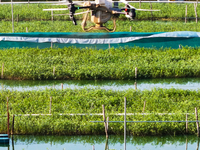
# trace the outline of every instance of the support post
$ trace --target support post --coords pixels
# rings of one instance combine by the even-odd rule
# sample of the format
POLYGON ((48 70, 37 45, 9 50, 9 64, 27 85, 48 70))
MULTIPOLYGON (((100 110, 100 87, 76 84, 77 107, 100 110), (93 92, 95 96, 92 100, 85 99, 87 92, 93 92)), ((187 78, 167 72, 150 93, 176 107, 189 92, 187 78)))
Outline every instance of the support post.
POLYGON ((186 135, 188 132, 188 114, 186 114, 186 135))
POLYGON ((110 47, 110 42, 108 45, 109 50, 111 46, 110 47))
POLYGON ((143 112, 144 114, 146 103, 146 101, 144 101, 143 112))
POLYGON ((124 150, 126 150, 126 96, 124 99, 124 150))
POLYGON ((194 7, 196 19, 196 23, 198 23, 197 12, 196 7, 197 9, 197 3, 194 3, 194 7))
POLYGON ((14 23, 13 10, 13 0, 11 0, 11 7, 12 19, 12 31, 14 34, 14 23))
POLYGON ((9 133, 10 135, 9 130, 9 111, 8 100, 8 96, 7 99, 7 133, 9 138, 9 133))
POLYGON ((135 87, 135 90, 137 90, 137 82, 134 83, 135 87))
POLYGON ((187 23, 187 6, 186 4, 185 16, 185 23, 187 23))
POLYGON ((61 83, 61 88, 63 91, 63 83, 61 83))
POLYGON ((13 116, 12 120, 13 118, 12 123, 12 133, 11 133, 13 136, 14 132, 14 121, 15 115, 13 113, 13 116))
POLYGON ((197 135, 199 138, 199 128, 198 115, 198 111, 196 107, 195 106, 195 111, 196 119, 197 131, 197 135))
POLYGON ((137 80, 137 66, 135 69, 135 77, 137 80))
POLYGON ((51 48, 53 48, 53 42, 51 42, 51 48))
POLYGON ((3 62, 2 66, 1 79, 5 78, 4 77, 3 75, 4 71, 4 64, 3 62))
POLYGON ((52 97, 50 97, 50 103, 49 114, 51 114, 51 110, 52 102, 52 97))
POLYGON ((53 68, 53 77, 55 74, 55 65, 53 68))
POLYGON ((103 113, 103 118, 105 129, 106 134, 106 138, 108 138, 108 131, 107 133, 108 129, 107 131, 107 125, 105 115, 105 109, 104 105, 102 105, 103 113))
POLYGON ((141 8, 141 0, 139 0, 139 8, 141 8))
MULTIPOLYGON (((151 10, 151 16, 153 22, 153 13, 151 10)), ((152 5, 150 1, 150 9, 152 10, 152 5)))
POLYGON ((28 33, 28 27, 26 27, 26 33, 28 33))
POLYGON ((132 32, 132 26, 130 26, 130 32, 132 32))
POLYGON ((51 17, 52 23, 54 19, 53 14, 53 9, 51 12, 51 17))

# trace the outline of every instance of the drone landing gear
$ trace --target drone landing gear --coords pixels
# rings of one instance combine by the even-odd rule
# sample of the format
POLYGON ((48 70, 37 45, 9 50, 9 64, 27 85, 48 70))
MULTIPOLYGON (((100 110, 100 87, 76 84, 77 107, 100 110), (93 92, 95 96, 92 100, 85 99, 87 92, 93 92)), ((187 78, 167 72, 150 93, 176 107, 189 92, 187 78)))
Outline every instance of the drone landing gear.
POLYGON ((94 26, 90 26, 92 27, 86 28, 83 24, 82 29, 86 32, 88 32, 92 30, 106 30, 108 32, 114 32, 116 29, 116 21, 114 18, 113 22, 114 26, 113 29, 109 29, 101 24, 97 24, 94 26))
POLYGON ((92 30, 106 30, 108 32, 115 32, 116 28, 116 20, 117 19, 113 18, 113 29, 108 29, 107 27, 103 26, 103 23, 95 23, 95 26, 92 26, 88 28, 86 28, 86 21, 89 13, 85 14, 85 17, 83 18, 82 25, 82 29, 86 32, 88 32, 92 30))

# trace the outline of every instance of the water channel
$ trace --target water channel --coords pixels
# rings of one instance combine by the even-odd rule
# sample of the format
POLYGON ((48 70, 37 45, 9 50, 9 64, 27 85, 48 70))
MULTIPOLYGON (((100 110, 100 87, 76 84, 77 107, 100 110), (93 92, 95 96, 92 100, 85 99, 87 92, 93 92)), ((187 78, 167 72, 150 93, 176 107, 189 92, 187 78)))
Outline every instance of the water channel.
MULTIPOLYGON (((0 145, 0 150, 95 150, 124 150, 124 141, 123 136, 110 135, 108 140, 107 147, 106 144, 106 139, 105 135, 97 136, 41 136, 21 135, 13 135, 13 142, 11 139, 9 146, 4 145, 0 145)), ((128 136, 126 139, 126 150, 199 150, 199 142, 197 136, 190 136, 186 135, 178 136, 169 135, 165 136, 128 136)))
POLYGON ((92 88, 99 88, 109 90, 114 90, 119 91, 131 89, 135 89, 136 88, 135 81, 137 84, 137 89, 140 90, 150 90, 154 88, 171 88, 182 89, 187 90, 185 89, 192 90, 196 90, 200 89, 200 78, 170 78, 168 79, 150 79, 130 80, 96 80, 98 81, 92 80, 41 80, 34 81, 30 80, 24 80, 20 81, 16 80, 0 80, 0 90, 6 89, 9 90, 16 90, 20 91, 27 90, 37 90, 52 89, 50 88, 57 89, 62 89, 61 84, 63 84, 63 89, 69 88, 71 89, 92 88))

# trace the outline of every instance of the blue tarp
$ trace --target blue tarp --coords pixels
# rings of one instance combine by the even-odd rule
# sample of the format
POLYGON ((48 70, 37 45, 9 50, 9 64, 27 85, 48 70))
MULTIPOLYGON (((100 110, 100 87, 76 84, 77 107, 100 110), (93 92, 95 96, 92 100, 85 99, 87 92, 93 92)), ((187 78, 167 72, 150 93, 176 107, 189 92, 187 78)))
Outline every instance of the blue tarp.
POLYGON ((0 33, 0 49, 7 48, 11 48, 16 47, 20 48, 25 47, 30 47, 47 48, 52 46, 63 48, 61 47, 75 46, 81 48, 89 47, 90 48, 102 49, 106 49, 110 47, 126 47, 124 46, 132 47, 136 46, 150 48, 167 48, 165 47, 177 48, 180 46, 178 45, 196 47, 200 46, 200 32, 184 31, 179 31, 175 32, 157 32, 149 33, 129 32, 125 32, 103 33, 75 33, 71 32, 65 33, 42 32, 24 33, 0 33))

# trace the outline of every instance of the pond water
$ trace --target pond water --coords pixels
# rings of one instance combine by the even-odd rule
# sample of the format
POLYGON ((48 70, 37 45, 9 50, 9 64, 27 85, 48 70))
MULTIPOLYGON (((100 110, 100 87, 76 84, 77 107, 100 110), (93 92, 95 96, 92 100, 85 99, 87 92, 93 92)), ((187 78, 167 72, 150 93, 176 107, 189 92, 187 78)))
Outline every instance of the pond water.
MULTIPOLYGON (((108 140, 107 147, 106 144, 106 137, 102 135, 103 136, 93 136, 42 136, 20 135, 15 135, 13 136, 13 140, 14 141, 10 140, 10 145, 8 146, 4 146, 0 145, 0 149, 3 150, 95 150, 105 150, 106 147, 107 149, 108 150, 124 150, 124 140, 123 136, 117 136, 111 135, 108 140)), ((128 136, 126 139, 126 150, 184 150, 198 150, 199 148, 199 142, 197 137, 195 136, 188 136, 184 135, 180 136, 173 136, 167 135, 169 136, 138 136, 140 137, 128 136)))
POLYGON ((151 79, 131 80, 41 80, 34 81, 30 80, 24 80, 20 81, 16 80, 0 80, 0 90, 6 89, 11 90, 16 90, 20 91, 27 90, 41 90, 53 88, 56 89, 61 89, 61 85, 63 82, 63 87, 64 89, 68 88, 72 89, 91 88, 99 88, 109 90, 116 90, 120 91, 130 89, 135 89, 135 81, 137 84, 137 89, 142 90, 150 90, 154 88, 170 88, 183 89, 196 90, 200 89, 200 78, 171 78, 167 79, 151 79))

